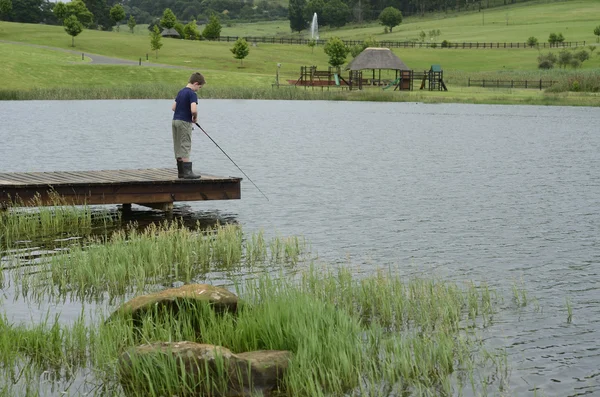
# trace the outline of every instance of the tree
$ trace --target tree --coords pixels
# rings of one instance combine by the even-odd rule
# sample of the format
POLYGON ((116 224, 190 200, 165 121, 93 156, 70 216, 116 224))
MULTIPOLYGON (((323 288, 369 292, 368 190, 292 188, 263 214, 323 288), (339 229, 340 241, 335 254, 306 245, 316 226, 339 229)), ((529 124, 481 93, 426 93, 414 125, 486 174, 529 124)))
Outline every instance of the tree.
POLYGON ((556 57, 553 53, 549 52, 549 53, 544 55, 540 54, 538 57, 538 68, 543 69, 552 69, 557 61, 556 57))
POLYGON ((181 22, 177 21, 174 26, 173 28, 175 29, 181 38, 184 38, 185 35, 184 30, 184 26, 181 22))
POLYGON ((68 16, 67 13, 67 8, 65 3, 59 1, 53 8, 53 12, 57 19, 65 21, 63 20, 68 16))
POLYGON ((7 16, 9 15, 12 10, 12 1, 10 0, 0 0, 0 17, 7 16))
POLYGON ((599 42, 600 40, 600 25, 596 27, 595 26, 594 32, 593 30, 594 35, 598 36, 597 38, 597 42, 599 42))
POLYGON ((75 16, 77 20, 85 26, 88 27, 93 23, 94 16, 88 9, 84 2, 81 0, 73 0, 68 3, 64 3, 59 1, 55 6, 53 10, 56 17, 60 20, 65 20, 71 16, 75 16))
POLYGON ((90 27, 92 24, 94 19, 94 15, 90 12, 83 0, 73 0, 66 4, 67 10, 67 14, 76 16, 79 21, 86 27, 90 27))
POLYGON ((532 36, 527 39, 527 45, 530 47, 537 47, 538 45, 538 39, 536 37, 532 36))
POLYGON ((350 8, 340 0, 331 0, 326 3, 323 9, 323 17, 331 27, 341 27, 345 25, 349 19, 351 14, 350 8))
POLYGON ((184 36, 182 36, 186 39, 191 40, 198 40, 200 37, 200 33, 198 29, 196 20, 194 19, 184 26, 183 30, 184 36))
POLYGON ((304 12, 303 13, 305 21, 311 21, 316 12, 318 19, 318 23, 321 27, 327 25, 327 21, 325 17, 323 12, 325 5, 325 0, 309 0, 306 4, 304 8, 304 12))
POLYGON ((314 39, 310 39, 307 44, 310 49, 311 47, 311 53, 314 53, 314 48, 316 45, 316 40, 314 39))
POLYGON ((8 19, 13 22, 36 23, 43 22, 43 18, 42 7, 45 1, 41 0, 12 0, 12 9, 8 15, 8 19))
POLYGON ((114 21, 117 26, 117 31, 121 30, 120 29, 120 21, 124 19, 125 17, 125 11, 122 5, 120 4, 115 4, 110 10, 109 12, 110 18, 114 21))
POLYGON ((306 5, 306 0, 289 0, 288 16, 290 23, 290 27, 292 31, 297 31, 299 32, 303 30, 307 27, 307 21, 304 16, 304 9, 306 5))
POLYGON ((74 38, 81 33, 83 29, 83 25, 82 24, 77 18, 75 15, 70 15, 65 19, 63 24, 64 24, 65 31, 71 36, 72 36, 72 47, 74 47, 74 38))
POLYGON ((329 64, 334 67, 339 67, 344 63, 349 52, 350 51, 340 38, 336 37, 331 37, 327 42, 324 47, 324 51, 329 57, 329 64))
POLYGON ((582 50, 575 52, 573 55, 574 58, 577 59, 582 63, 590 58, 590 55, 586 50, 582 49, 582 50))
POLYGON ((241 65, 243 68, 243 60, 249 53, 249 48, 248 44, 244 38, 238 38, 234 44, 234 45, 230 50, 234 55, 234 59, 238 59, 241 61, 241 65))
POLYGON ((170 29, 174 27, 177 22, 177 18, 173 12, 170 8, 166 8, 163 13, 163 15, 160 21, 160 25, 164 28, 166 29, 170 29))
MULTIPOLYGON (((110 31, 114 25, 114 23, 110 16, 110 8, 106 0, 83 0, 85 4, 88 9, 93 15, 93 20, 89 27, 95 28, 97 27, 99 28, 110 31)), ((118 2, 114 0, 108 0, 112 6, 118 2)))
POLYGON ((402 21, 402 13, 397 9, 393 7, 387 7, 380 13, 379 18, 381 24, 389 28, 390 32, 392 32, 393 27, 398 26, 402 21))
POLYGON ((134 33, 134 29, 136 25, 136 21, 133 15, 131 15, 129 19, 127 24, 129 28, 131 33, 133 34, 134 33))
POLYGON ((153 30, 150 34, 150 38, 151 50, 156 52, 156 58, 158 58, 158 51, 162 46, 163 45, 161 41, 162 38, 161 33, 159 27, 155 25, 153 30))
POLYGON ((572 60, 573 60, 573 56, 571 52, 565 49, 561 51, 560 52, 558 58, 558 64, 562 69, 562 67, 566 68, 567 65, 571 64, 572 60))
POLYGON ((202 36, 207 39, 210 40, 218 39, 220 37, 220 33, 222 28, 218 17, 214 14, 210 16, 209 23, 205 27, 202 33, 202 36))

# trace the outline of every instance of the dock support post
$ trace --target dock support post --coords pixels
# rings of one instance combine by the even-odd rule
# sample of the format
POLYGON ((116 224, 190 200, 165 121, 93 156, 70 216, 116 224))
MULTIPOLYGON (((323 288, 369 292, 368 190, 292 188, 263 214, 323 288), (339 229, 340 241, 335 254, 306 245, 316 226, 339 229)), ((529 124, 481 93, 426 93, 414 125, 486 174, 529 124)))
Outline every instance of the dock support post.
POLYGON ((170 213, 173 211, 173 202, 166 202, 164 203, 135 203, 139 205, 147 207, 157 210, 165 212, 170 213))

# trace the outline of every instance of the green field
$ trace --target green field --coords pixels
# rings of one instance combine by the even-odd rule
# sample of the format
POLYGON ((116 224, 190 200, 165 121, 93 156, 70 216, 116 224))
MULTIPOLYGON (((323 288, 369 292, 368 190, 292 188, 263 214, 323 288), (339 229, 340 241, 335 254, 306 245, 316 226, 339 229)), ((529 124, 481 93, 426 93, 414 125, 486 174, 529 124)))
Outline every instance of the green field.
MULTIPOLYGON (((235 88, 269 90, 275 81, 276 64, 281 63, 280 82, 298 79, 301 65, 316 65, 320 69, 326 69, 328 59, 321 46, 312 49, 303 45, 259 44, 251 47, 243 68, 231 53, 232 43, 165 39, 156 59, 150 48, 150 40, 143 26, 137 27, 134 35, 123 25, 119 33, 86 30, 75 38, 75 47, 71 47, 71 39, 60 26, 54 26, 0 22, 0 56, 3 60, 2 71, 4 79, 0 95, 5 98, 14 96, 1 94, 7 90, 24 93, 23 98, 36 96, 28 92, 35 89, 102 90, 162 84, 170 88, 183 85, 191 71, 200 70, 206 75, 208 92, 228 88, 227 98, 235 88), (88 56, 82 54, 95 54, 135 61, 142 60, 143 66, 108 65, 92 64, 88 56), (150 63, 169 65, 169 68, 147 65, 150 63)), ((537 80, 541 79, 563 81, 594 79, 600 74, 600 50, 595 51, 597 44, 592 29, 600 24, 600 2, 591 0, 529 3, 477 12, 408 18, 390 34, 384 34, 381 25, 349 26, 341 29, 321 31, 321 38, 336 36, 348 39, 365 39, 371 36, 379 40, 415 40, 419 32, 440 29, 441 35, 436 41, 447 40, 454 42, 523 42, 534 35, 543 43, 551 32, 562 33, 567 41, 587 41, 585 48, 592 56, 577 70, 569 69, 545 71, 537 70, 537 55, 551 50, 525 49, 393 49, 394 53, 416 72, 428 69, 433 63, 442 65, 449 90, 444 100, 455 97, 457 101, 464 101, 456 88, 466 86, 468 79, 537 80)), ((246 35, 277 36, 290 35, 288 21, 223 26, 222 35, 246 35)), ((512 96, 520 90, 500 90, 492 95, 486 90, 472 88, 468 92, 484 101, 491 96, 512 96)), ((523 94, 530 98, 538 98, 540 93, 529 91, 523 94)), ((152 97, 163 95, 160 90, 146 95, 152 97)))

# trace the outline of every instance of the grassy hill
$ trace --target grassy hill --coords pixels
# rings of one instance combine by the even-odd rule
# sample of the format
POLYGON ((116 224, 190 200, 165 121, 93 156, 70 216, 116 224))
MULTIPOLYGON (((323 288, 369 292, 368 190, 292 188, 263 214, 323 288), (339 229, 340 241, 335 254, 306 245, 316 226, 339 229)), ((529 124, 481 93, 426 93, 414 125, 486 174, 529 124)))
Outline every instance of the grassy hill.
MULTIPOLYGON (((147 31, 138 26, 132 35, 124 25, 119 33, 86 30, 75 38, 75 48, 71 47, 71 39, 60 26, 53 26, 0 22, 0 56, 3 60, 2 73, 6 77, 0 90, 26 91, 43 88, 104 89, 153 85, 180 86, 184 83, 192 70, 199 70, 206 74, 208 82, 207 88, 225 88, 270 89, 275 79, 276 64, 281 62, 280 81, 298 78, 301 65, 316 65, 321 69, 327 69, 327 57, 320 46, 312 50, 308 46, 265 44, 253 45, 242 69, 229 50, 233 43, 164 39, 157 60, 150 50, 150 42, 147 31), (82 60, 81 53, 102 55, 136 61, 141 58, 144 66, 96 65, 87 56, 82 60), (44 45, 77 52, 77 54, 45 48, 34 47, 26 44, 44 45), (151 62, 172 66, 168 68, 147 66, 151 62)), ((394 49, 395 53, 411 68, 418 71, 428 69, 431 64, 441 64, 451 92, 466 84, 468 78, 505 79, 569 79, 582 72, 594 76, 600 73, 600 50, 591 52, 591 45, 596 46, 596 38, 593 34, 594 27, 600 25, 600 2, 596 0, 575 0, 571 1, 528 3, 492 9, 481 13, 477 12, 408 18, 391 33, 384 34, 381 25, 348 26, 340 29, 320 30, 321 38, 336 36, 349 39, 416 40, 419 32, 440 29, 441 35, 436 41, 522 42, 535 35, 541 43, 545 41, 550 33, 563 33, 567 41, 587 41, 590 46, 584 47, 592 55, 579 72, 571 69, 544 71, 537 70, 537 56, 550 50, 524 49, 394 49)), ((223 26, 222 35, 246 35, 277 36, 290 35, 288 22, 275 22, 223 26)))

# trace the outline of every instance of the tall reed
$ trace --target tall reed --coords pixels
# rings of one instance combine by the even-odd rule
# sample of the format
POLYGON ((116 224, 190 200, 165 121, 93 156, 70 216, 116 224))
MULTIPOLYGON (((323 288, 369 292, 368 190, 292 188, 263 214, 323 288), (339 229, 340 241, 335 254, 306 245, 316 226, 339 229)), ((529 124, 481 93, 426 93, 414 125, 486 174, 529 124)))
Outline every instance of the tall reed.
POLYGON ((487 385, 487 378, 479 374, 479 368, 488 366, 490 371, 508 376, 505 354, 485 349, 470 318, 492 313, 495 301, 488 288, 469 283, 462 287, 442 281, 415 278, 405 279, 389 270, 369 277, 357 278, 344 268, 335 270, 312 266, 294 279, 266 271, 254 279, 239 283, 238 293, 243 301, 236 314, 214 312, 208 305, 184 302, 173 312, 156 308, 147 312, 135 328, 131 319, 118 316, 105 323, 101 317, 97 323, 86 326, 83 319, 69 326, 59 324, 57 319, 32 328, 0 321, 0 373, 9 379, 13 370, 22 370, 30 360, 36 365, 27 370, 28 376, 50 369, 64 377, 78 368, 88 366, 94 378, 88 380, 101 383, 104 394, 122 395, 122 388, 147 396, 176 395, 194 395, 200 388, 206 391, 222 391, 226 384, 219 372, 197 378, 184 371, 172 360, 154 358, 150 361, 133 357, 125 377, 116 364, 124 351, 138 344, 165 341, 192 341, 223 346, 236 353, 261 349, 288 350, 294 353, 279 393, 290 396, 371 395, 389 395, 395 392, 413 395, 454 395, 465 386, 462 380, 467 380, 476 395, 487 394, 488 388, 501 385, 487 385))
POLYGON ((271 245, 279 251, 267 256, 263 234, 244 240, 241 227, 234 225, 220 225, 213 229, 201 231, 187 229, 179 220, 171 223, 153 224, 141 231, 134 227, 114 232, 109 238, 91 238, 85 242, 71 245, 62 253, 54 253, 38 260, 36 273, 29 271, 27 262, 17 257, 12 275, 19 295, 42 300, 51 297, 91 300, 114 299, 136 291, 140 292, 177 282, 188 283, 205 276, 209 271, 238 270, 245 265, 251 267, 270 259, 271 263, 286 261, 297 263, 304 247, 298 238, 274 238, 271 245), (245 262, 247 256, 251 261, 245 262))
POLYGON ((81 236, 89 233, 95 227, 101 227, 105 229, 112 226, 119 219, 119 215, 114 215, 103 209, 93 209, 86 205, 75 206, 68 203, 62 197, 52 192, 49 196, 49 206, 45 206, 39 195, 26 204, 21 201, 10 203, 7 210, 0 212, 0 247, 8 247, 15 242, 22 239, 33 240, 46 237, 55 238, 59 236, 70 235, 81 236))

